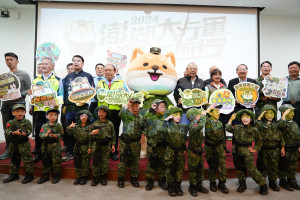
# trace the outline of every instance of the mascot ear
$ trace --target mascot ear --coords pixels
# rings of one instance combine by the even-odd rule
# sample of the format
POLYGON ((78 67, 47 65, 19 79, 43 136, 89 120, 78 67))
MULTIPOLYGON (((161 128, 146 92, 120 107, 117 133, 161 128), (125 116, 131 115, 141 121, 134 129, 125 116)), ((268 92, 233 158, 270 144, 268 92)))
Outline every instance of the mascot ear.
POLYGON ((140 48, 136 47, 133 52, 131 58, 130 62, 131 62, 136 58, 138 53, 140 54, 144 54, 144 53, 140 48))
POLYGON ((170 52, 166 54, 165 57, 169 58, 170 56, 171 61, 175 68, 175 56, 173 52, 170 52))

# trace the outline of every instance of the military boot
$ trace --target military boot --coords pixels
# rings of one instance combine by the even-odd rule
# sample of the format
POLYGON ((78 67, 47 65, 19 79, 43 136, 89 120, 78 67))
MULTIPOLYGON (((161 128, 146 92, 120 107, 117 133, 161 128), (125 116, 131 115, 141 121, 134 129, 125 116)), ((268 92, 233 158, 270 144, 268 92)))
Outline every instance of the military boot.
POLYGON ((75 185, 76 185, 80 184, 81 178, 76 178, 73 183, 75 185))
POLYGON ((226 181, 219 181, 218 186, 218 187, 221 191, 221 192, 226 194, 230 192, 229 191, 225 184, 226 181))
POLYGON ((169 196, 176 196, 175 183, 173 182, 169 183, 168 184, 168 192, 169 196))
POLYGON ((88 176, 85 176, 81 178, 80 185, 85 185, 86 184, 88 180, 88 176))
POLYGON ((280 179, 279 183, 279 187, 280 186, 285 189, 289 191, 293 191, 294 190, 287 182, 285 178, 284 179, 280 179))
POLYGON ((137 178, 135 177, 131 177, 130 182, 134 187, 139 187, 140 185, 137 178))
POLYGON ((32 181, 33 179, 34 181, 34 177, 32 173, 26 173, 25 177, 22 181, 22 184, 26 184, 32 181))
POLYGON ((209 193, 209 191, 204 185, 202 181, 201 181, 197 183, 196 188, 197 186, 197 191, 202 192, 200 193, 205 193, 205 194, 209 193))
POLYGON ((91 186, 97 186, 100 181, 99 180, 97 177, 94 177, 91 183, 91 186))
POLYGON ((181 188, 181 181, 177 182, 176 181, 175 189, 177 197, 178 196, 182 196, 183 194, 183 192, 181 188))
POLYGON ((107 185, 107 182, 106 175, 102 175, 100 178, 100 181, 99 181, 101 185, 107 185))
POLYGON ((297 183, 296 179, 295 178, 293 179, 288 178, 287 181, 288 185, 297 190, 300 190, 300 187, 297 183))
POLYGON ((247 186, 245 180, 243 179, 244 180, 239 180, 239 187, 237 188, 237 192, 242 193, 247 189, 247 186))
POLYGON ((267 195, 268 193, 268 189, 266 184, 262 186, 260 186, 259 194, 260 193, 262 195, 267 195))
POLYGON ((270 179, 269 183, 269 187, 274 191, 280 191, 280 188, 277 186, 276 181, 271 181, 270 179))
POLYGON ((49 180, 49 174, 48 173, 44 173, 43 175, 42 173, 42 177, 36 182, 39 184, 41 184, 49 180))
POLYGON ((159 180, 158 185, 162 188, 160 189, 167 190, 168 189, 168 185, 165 180, 166 179, 163 179, 159 180))
MULTIPOLYGON (((54 174, 53 176, 52 183, 55 184, 59 182, 60 180, 60 174, 54 174)), ((82 180, 81 179, 81 181, 82 181, 82 180)))
POLYGON ((118 178, 118 187, 120 188, 124 188, 124 178, 118 178))
POLYGON ((212 192, 216 192, 217 190, 216 182, 210 182, 210 189, 212 192))
POLYGON ((196 185, 194 185, 190 183, 189 188, 188 190, 191 195, 195 197, 197 196, 197 190, 196 185))
POLYGON ((146 190, 150 191, 151 190, 153 189, 154 183, 153 179, 147 179, 146 190))
POLYGON ((3 180, 3 183, 8 183, 13 181, 19 179, 19 174, 10 174, 7 178, 3 180))

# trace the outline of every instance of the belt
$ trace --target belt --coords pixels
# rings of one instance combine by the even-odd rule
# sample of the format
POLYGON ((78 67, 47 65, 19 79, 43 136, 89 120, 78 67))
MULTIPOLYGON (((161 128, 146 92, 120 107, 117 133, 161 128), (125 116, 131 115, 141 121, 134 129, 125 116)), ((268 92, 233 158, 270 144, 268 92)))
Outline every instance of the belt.
POLYGON ((206 145, 210 147, 217 147, 222 144, 222 140, 215 142, 210 142, 206 137, 205 139, 205 145, 206 145))
POLYGON ((140 137, 134 138, 128 138, 128 136, 122 135, 121 134, 120 138, 124 143, 128 144, 133 142, 137 142, 140 141, 140 137))
POLYGON ((169 143, 168 142, 168 147, 175 151, 182 151, 186 150, 186 149, 185 145, 183 145, 180 147, 176 147, 169 143))
POLYGON ((270 147, 263 146, 262 145, 261 150, 274 150, 280 148, 280 146, 278 145, 274 145, 276 146, 268 146, 270 147))
POLYGON ((107 138, 99 140, 96 141, 97 146, 102 146, 110 144, 109 143, 109 139, 107 138))
POLYGON ((235 143, 234 143, 237 148, 238 146, 245 147, 251 147, 252 145, 252 143, 246 143, 240 142, 236 140, 235 139, 235 143))
POLYGON ((194 154, 201 155, 203 151, 203 150, 202 147, 200 151, 195 149, 196 148, 192 147, 193 146, 189 144, 188 147, 188 149, 194 153, 194 154))

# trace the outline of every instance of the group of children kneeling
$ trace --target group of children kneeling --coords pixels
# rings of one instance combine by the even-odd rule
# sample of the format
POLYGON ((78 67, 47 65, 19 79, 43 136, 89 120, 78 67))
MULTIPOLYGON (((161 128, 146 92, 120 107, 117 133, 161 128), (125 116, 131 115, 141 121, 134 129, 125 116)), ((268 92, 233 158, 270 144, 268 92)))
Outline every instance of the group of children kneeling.
MULTIPOLYGON (((147 151, 148 161, 146 173, 147 182, 145 190, 151 190, 154 186, 154 177, 157 172, 158 184, 163 190, 167 190, 170 196, 182 196, 183 192, 181 188, 186 155, 190 178, 189 193, 193 196, 197 196, 197 192, 210 193, 203 184, 204 178, 204 166, 203 151, 209 166, 208 175, 210 183, 210 190, 214 192, 218 189, 225 194, 229 192, 225 184, 226 180, 225 152, 226 146, 223 125, 219 120, 220 114, 220 107, 215 104, 209 106, 207 110, 192 108, 185 114, 191 122, 189 126, 189 142, 186 148, 186 140, 185 127, 179 123, 183 112, 181 108, 172 107, 166 111, 166 102, 159 99, 154 100, 151 107, 144 116, 139 114, 140 100, 133 98, 122 109, 119 114, 123 124, 123 131, 119 139, 120 159, 118 166, 118 187, 123 189, 125 174, 128 166, 131 172, 131 184, 135 187, 139 187, 138 179, 141 144, 147 137, 147 151), (219 181, 217 186, 216 181, 217 171, 219 181), (202 146, 205 141, 204 151, 202 146)), ((300 139, 299 129, 296 123, 292 121, 294 113, 292 105, 286 105, 279 107, 282 117, 277 123, 277 111, 272 105, 265 105, 256 122, 254 114, 249 109, 244 109, 232 115, 225 129, 234 135, 232 153, 239 183, 237 192, 244 192, 247 188, 245 180, 247 171, 254 180, 260 187, 259 193, 263 195, 269 194, 265 178, 268 174, 269 186, 273 191, 279 191, 276 181, 279 176, 279 185, 288 190, 300 190, 300 187, 295 179, 300 139), (232 121, 236 118, 240 121, 240 125, 232 126, 232 121), (257 167, 255 163, 253 153, 258 151, 257 167), (255 146, 251 146, 255 140, 255 146)), ((99 183, 106 186, 110 154, 115 151, 115 137, 113 123, 106 119, 110 116, 110 109, 105 105, 101 105, 93 112, 97 118, 93 123, 93 114, 86 110, 77 112, 77 122, 67 127, 67 134, 73 135, 76 141, 74 148, 74 163, 76 175, 74 185, 87 183, 91 158, 93 157, 92 171, 93 177, 91 185, 95 186, 99 183)), ((15 118, 7 123, 6 133, 11 139, 9 150, 11 158, 10 175, 2 182, 6 183, 19 179, 18 170, 22 158, 26 173, 23 184, 30 182, 34 179, 33 174, 32 158, 28 138, 31 132, 32 126, 29 120, 25 119, 26 107, 21 104, 15 104, 12 112, 15 118)), ((49 175, 52 168, 53 174, 52 184, 60 181, 62 156, 60 140, 63 135, 63 127, 57 122, 59 111, 55 109, 48 109, 47 114, 48 122, 42 126, 40 136, 43 140, 42 147, 42 176, 38 181, 39 185, 49 180, 49 175)))

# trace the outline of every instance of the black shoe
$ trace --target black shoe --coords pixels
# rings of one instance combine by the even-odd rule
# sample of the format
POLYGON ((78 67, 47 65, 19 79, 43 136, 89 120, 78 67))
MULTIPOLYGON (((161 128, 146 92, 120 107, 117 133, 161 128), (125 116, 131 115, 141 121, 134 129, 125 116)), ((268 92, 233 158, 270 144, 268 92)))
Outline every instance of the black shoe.
POLYGON ((43 176, 36 182, 39 184, 41 184, 49 180, 49 174, 47 173, 41 175, 43 176))
POLYGON ((26 173, 25 177, 22 181, 22 184, 26 184, 32 181, 33 179, 34 181, 34 177, 32 173, 26 173))
POLYGON ((82 177, 80 183, 80 185, 85 185, 86 184, 88 180, 88 176, 84 176, 86 177, 82 177))
POLYGON ((164 181, 166 180, 159 180, 158 185, 162 188, 160 189, 167 190, 168 188, 168 184, 164 181))
POLYGON ((201 180, 198 184, 197 182, 196 188, 197 186, 197 191, 202 192, 200 193, 205 193, 205 194, 209 193, 209 191, 204 185, 202 181, 201 180))
POLYGON ((173 182, 169 183, 168 184, 168 192, 169 196, 176 196, 175 183, 173 182))
POLYGON ((239 187, 237 188, 237 192, 242 193, 247 189, 246 183, 244 179, 243 180, 239 180, 239 187))
MULTIPOLYGON (((54 174, 53 176, 52 183, 55 184, 59 182, 60 180, 60 174, 54 174)), ((82 180, 81 179, 81 181, 82 181, 82 180)))
POLYGON ((266 184, 262 186, 260 186, 259 194, 260 193, 262 195, 267 195, 268 193, 268 189, 266 184))
POLYGON ((137 178, 135 177, 131 177, 130 181, 133 186, 135 187, 139 187, 140 185, 137 178))
POLYGON ((146 188, 147 191, 149 191, 153 189, 154 183, 153 179, 147 179, 147 183, 145 188, 146 188))
POLYGON ((3 183, 8 183, 13 181, 19 179, 19 174, 10 174, 7 178, 3 180, 3 183))
POLYGON ((284 179, 280 179, 279 183, 279 187, 280 186, 285 189, 289 191, 294 191, 294 190, 287 182, 285 178, 284 179))
POLYGON ((101 185, 107 185, 107 182, 106 175, 104 175, 100 177, 100 181, 99 181, 101 185))
POLYGON ((72 153, 68 152, 66 154, 62 159, 62 161, 66 162, 67 161, 72 160, 70 159, 74 159, 74 157, 72 153))
POLYGON ((230 192, 229 191, 225 184, 226 181, 219 181, 218 186, 218 187, 221 191, 221 192, 226 194, 230 192))
POLYGON ((295 178, 293 179, 288 178, 287 181, 288 185, 297 190, 300 190, 300 187, 297 183, 296 179, 295 178))
POLYGON ((210 182, 210 189, 212 192, 216 192, 217 190, 216 182, 210 182))
POLYGON ((33 163, 36 163, 40 161, 41 159, 41 155, 40 154, 36 154, 34 160, 33 158, 33 163))
POLYGON ((31 153, 32 154, 36 154, 37 153, 34 149, 31 153))
POLYGON ((81 180, 81 178, 76 178, 73 183, 75 185, 76 185, 80 184, 81 180))
POLYGON ((181 180, 180 182, 176 182, 175 189, 177 197, 178 196, 182 196, 183 194, 183 192, 181 188, 181 180))
POLYGON ((114 154, 116 153, 112 154, 111 155, 111 159, 114 161, 118 161, 119 159, 119 158, 118 154, 114 154))
POLYGON ((191 195, 195 197, 197 196, 197 190, 196 185, 194 185, 190 184, 189 187, 189 189, 188 190, 191 195))
POLYGON ((124 188, 124 178, 118 178, 118 187, 120 188, 124 188))
POLYGON ((280 191, 280 188, 277 186, 276 181, 269 181, 269 187, 274 191, 280 191))
POLYGON ((97 177, 94 177, 91 183, 91 186, 97 186, 100 181, 99 180, 97 177))

